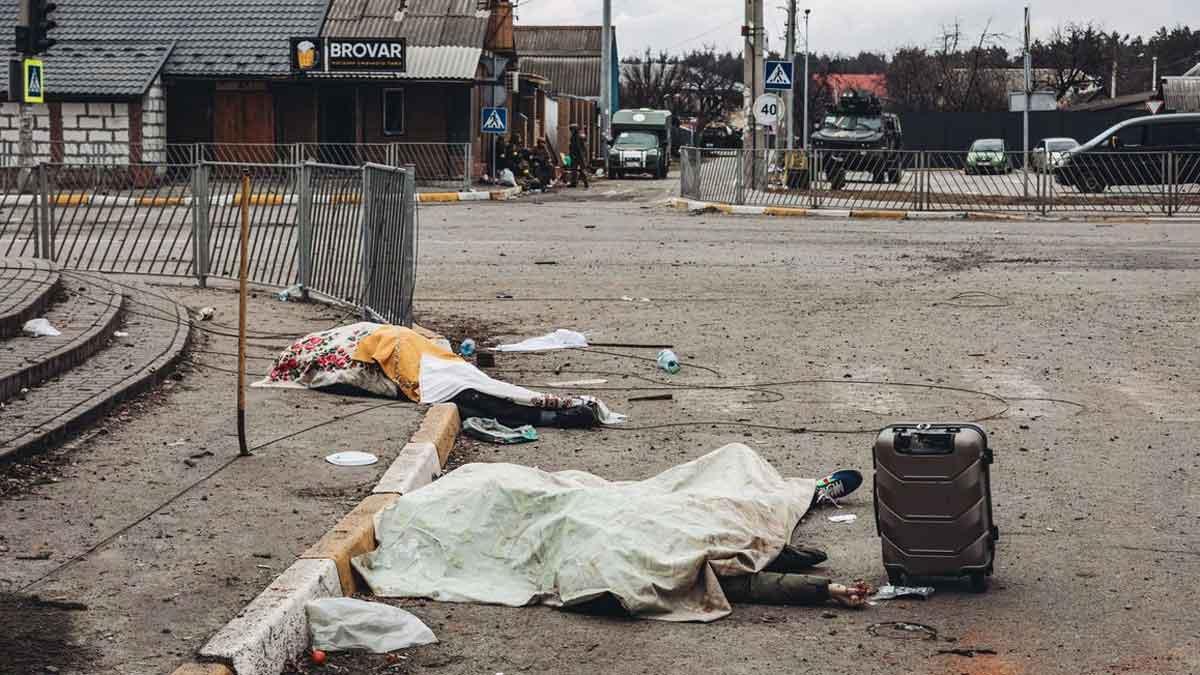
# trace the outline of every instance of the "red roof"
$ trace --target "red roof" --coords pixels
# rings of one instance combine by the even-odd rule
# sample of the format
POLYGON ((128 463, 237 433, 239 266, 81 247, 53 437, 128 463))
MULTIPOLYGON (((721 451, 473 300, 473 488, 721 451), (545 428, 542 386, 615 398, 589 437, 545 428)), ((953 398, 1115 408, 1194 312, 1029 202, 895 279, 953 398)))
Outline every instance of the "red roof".
POLYGON ((876 74, 829 74, 826 79, 831 88, 834 100, 843 92, 849 89, 870 92, 882 99, 887 97, 886 79, 884 73, 876 74))

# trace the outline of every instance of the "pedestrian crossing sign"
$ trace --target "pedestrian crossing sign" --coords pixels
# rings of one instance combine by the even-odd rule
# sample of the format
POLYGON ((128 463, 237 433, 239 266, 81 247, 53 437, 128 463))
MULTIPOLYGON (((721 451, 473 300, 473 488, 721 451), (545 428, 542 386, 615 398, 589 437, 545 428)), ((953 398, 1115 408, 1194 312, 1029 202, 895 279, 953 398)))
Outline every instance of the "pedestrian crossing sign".
POLYGON ((765 85, 765 89, 770 90, 791 90, 793 86, 793 64, 788 61, 767 61, 764 70, 766 76, 765 85))
POLYGON ((507 109, 502 107, 487 107, 483 109, 481 117, 481 132, 485 133, 502 134, 507 133, 508 128, 507 121, 507 109))
POLYGON ((23 102, 33 104, 39 104, 44 102, 44 72, 43 61, 36 59, 25 59, 23 63, 23 79, 24 85, 23 102))

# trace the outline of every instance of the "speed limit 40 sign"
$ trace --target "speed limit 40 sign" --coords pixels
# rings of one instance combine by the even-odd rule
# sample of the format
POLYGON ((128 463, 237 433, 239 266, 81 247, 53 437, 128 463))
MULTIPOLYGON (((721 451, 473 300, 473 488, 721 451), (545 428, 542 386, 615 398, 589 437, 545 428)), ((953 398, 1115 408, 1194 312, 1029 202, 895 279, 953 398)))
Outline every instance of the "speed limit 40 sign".
POLYGON ((773 94, 767 93, 758 97, 753 104, 755 119, 759 125, 773 127, 778 125, 785 115, 785 107, 780 96, 773 94))

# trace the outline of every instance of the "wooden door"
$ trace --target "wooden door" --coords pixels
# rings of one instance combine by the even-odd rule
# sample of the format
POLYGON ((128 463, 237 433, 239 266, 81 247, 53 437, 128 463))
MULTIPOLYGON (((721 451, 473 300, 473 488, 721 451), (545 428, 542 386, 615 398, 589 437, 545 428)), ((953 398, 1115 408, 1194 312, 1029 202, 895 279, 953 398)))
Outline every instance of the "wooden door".
POLYGON ((275 120, 272 94, 266 91, 226 91, 218 90, 215 97, 214 116, 214 140, 217 145, 209 159, 230 162, 275 162, 278 158, 275 146, 275 120))

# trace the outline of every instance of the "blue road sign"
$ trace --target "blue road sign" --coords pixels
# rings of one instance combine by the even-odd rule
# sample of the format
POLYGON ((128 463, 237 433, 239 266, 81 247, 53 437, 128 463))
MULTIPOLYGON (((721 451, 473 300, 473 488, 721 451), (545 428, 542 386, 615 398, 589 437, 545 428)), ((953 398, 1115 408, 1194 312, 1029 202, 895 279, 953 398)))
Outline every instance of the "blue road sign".
POLYGON ((486 107, 482 109, 481 120, 481 132, 485 133, 502 134, 507 133, 508 128, 507 119, 507 109, 502 107, 486 107))
POLYGON ((764 70, 765 80, 765 89, 770 90, 791 90, 793 86, 793 63, 786 61, 766 61, 764 70))

